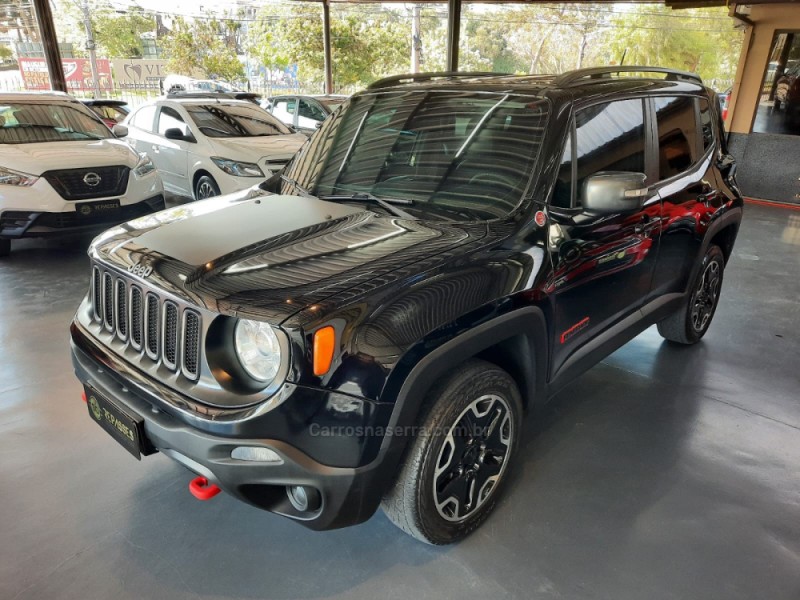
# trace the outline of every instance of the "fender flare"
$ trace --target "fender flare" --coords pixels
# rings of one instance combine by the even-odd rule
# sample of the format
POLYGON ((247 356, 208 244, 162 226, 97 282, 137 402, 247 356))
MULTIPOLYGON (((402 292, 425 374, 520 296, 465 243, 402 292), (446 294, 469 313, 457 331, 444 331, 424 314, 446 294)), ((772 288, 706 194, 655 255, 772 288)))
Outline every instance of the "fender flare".
POLYGON ((687 280, 687 288, 683 293, 690 294, 690 288, 697 275, 703 257, 706 253, 714 236, 724 229, 732 225, 736 227, 736 236, 738 232, 743 216, 743 209, 741 203, 736 206, 731 208, 721 215, 710 224, 705 234, 689 278, 687 280))
POLYGON ((545 394, 548 359, 547 327, 544 314, 539 307, 527 306, 509 312, 473 327, 444 343, 420 359, 406 377, 394 401, 394 407, 387 429, 390 433, 385 436, 380 453, 383 454, 381 469, 385 479, 382 483, 382 492, 393 481, 407 446, 414 436, 408 434, 417 422, 418 416, 429 389, 452 368, 496 344, 516 338, 524 341, 523 349, 532 362, 525 376, 525 389, 520 390, 523 396, 528 398, 530 405, 542 403, 546 400, 545 394))

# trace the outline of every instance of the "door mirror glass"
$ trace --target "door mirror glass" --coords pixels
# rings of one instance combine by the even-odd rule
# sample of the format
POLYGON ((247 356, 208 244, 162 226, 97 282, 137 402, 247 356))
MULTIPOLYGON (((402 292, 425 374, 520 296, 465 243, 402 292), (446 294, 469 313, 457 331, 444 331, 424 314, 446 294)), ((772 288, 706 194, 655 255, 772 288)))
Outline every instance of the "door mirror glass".
POLYGON ((180 128, 167 128, 164 133, 164 138, 172 140, 185 140, 186 138, 180 128))
POLYGON ((641 209, 647 194, 646 177, 645 173, 623 172, 600 172, 589 177, 584 181, 583 198, 583 207, 585 211, 597 214, 606 214, 632 212, 641 209))
POLYGON ((127 126, 119 124, 115 124, 112 129, 112 133, 118 138, 123 138, 128 136, 129 131, 127 126))

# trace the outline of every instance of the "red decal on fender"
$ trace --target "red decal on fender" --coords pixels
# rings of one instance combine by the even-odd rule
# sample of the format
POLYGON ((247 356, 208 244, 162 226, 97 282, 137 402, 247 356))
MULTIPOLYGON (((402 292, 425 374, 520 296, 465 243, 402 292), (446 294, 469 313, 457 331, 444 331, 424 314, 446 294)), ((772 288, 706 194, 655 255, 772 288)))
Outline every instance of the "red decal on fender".
POLYGON ((542 211, 536 211, 534 218, 535 224, 541 227, 545 225, 547 219, 546 214, 542 211))
POLYGON ((587 327, 591 319, 587 316, 577 323, 562 333, 560 337, 560 343, 563 344, 572 337, 579 332, 587 327))

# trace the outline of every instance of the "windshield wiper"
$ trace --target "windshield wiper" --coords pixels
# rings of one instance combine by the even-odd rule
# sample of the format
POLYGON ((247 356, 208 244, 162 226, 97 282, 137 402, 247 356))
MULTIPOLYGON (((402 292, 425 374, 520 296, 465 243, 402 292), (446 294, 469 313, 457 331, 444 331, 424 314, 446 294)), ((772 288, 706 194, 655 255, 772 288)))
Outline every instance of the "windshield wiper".
POLYGON ((398 204, 411 206, 415 203, 409 199, 387 198, 380 198, 370 193, 364 192, 357 192, 352 194, 332 195, 320 196, 319 199, 327 201, 356 201, 373 202, 379 205, 388 212, 398 217, 411 220, 416 220, 417 218, 397 206, 398 204))
POLYGON ((317 198, 309 190, 304 187, 297 181, 281 173, 280 179, 288 183, 294 187, 303 196, 309 198, 317 198))

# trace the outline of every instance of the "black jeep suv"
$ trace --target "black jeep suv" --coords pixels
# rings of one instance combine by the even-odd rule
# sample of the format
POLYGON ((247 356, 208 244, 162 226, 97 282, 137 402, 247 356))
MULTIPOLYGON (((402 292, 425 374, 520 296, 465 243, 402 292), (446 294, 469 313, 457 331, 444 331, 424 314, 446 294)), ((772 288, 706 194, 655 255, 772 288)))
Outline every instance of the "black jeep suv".
POLYGON ((496 502, 523 432, 523 414, 653 323, 669 341, 692 345, 710 326, 742 216, 742 200, 726 148, 716 97, 695 75, 653 67, 583 69, 560 76, 511 76, 455 73, 412 75, 381 80, 347 101, 312 137, 283 172, 251 190, 150 215, 109 230, 92 242, 92 287, 71 325, 73 359, 92 417, 137 457, 160 450, 197 475, 189 487, 201 499, 223 490, 247 502, 321 530, 364 522, 380 507, 407 533, 431 543, 450 543, 478 527, 496 502))

